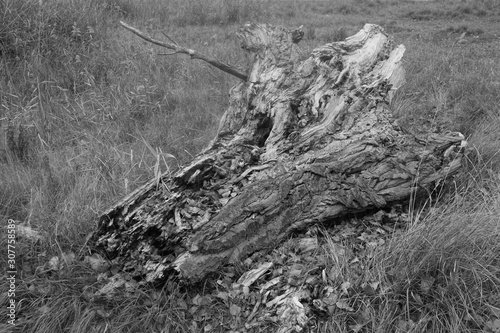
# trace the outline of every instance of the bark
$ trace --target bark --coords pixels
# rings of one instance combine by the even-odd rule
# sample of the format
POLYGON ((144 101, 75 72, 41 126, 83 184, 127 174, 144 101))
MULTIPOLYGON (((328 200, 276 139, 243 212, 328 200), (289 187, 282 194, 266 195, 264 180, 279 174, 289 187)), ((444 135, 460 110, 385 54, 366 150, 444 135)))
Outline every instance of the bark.
POLYGON ((405 48, 395 45, 379 26, 368 24, 358 33, 344 41, 324 45, 315 49, 307 59, 300 60, 295 33, 284 28, 247 23, 239 32, 242 47, 253 55, 253 63, 247 79, 231 89, 229 106, 221 120, 216 138, 193 161, 170 178, 166 175, 142 186, 105 212, 100 219, 94 240, 97 246, 104 249, 126 271, 149 282, 159 282, 172 273, 191 281, 198 281, 225 264, 241 260, 253 252, 273 247, 293 231, 307 228, 313 224, 331 221, 347 213, 382 207, 420 193, 431 192, 438 182, 444 181, 459 170, 465 141, 460 133, 430 134, 425 137, 416 137, 403 132, 391 116, 389 101, 405 79, 401 61, 405 48))

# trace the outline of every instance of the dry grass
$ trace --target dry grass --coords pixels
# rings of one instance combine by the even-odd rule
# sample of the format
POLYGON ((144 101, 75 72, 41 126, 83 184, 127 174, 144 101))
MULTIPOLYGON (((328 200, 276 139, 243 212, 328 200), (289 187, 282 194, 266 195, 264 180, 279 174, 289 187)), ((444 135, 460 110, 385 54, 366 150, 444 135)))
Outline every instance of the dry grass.
POLYGON ((489 306, 498 306, 498 297, 500 290, 500 266, 498 255, 500 248, 500 224, 498 200, 498 193, 491 193, 491 197, 484 199, 481 205, 471 208, 466 199, 459 198, 440 209, 434 209, 419 220, 415 220, 405 233, 392 239, 388 246, 377 257, 378 267, 383 283, 387 288, 382 298, 387 307, 382 308, 382 312, 389 311, 396 306, 401 310, 395 317, 399 324, 404 323, 416 331, 449 332, 463 332, 483 329, 485 324, 492 316, 489 306))
MULTIPOLYGON (((157 56, 158 50, 119 28, 117 21, 121 18, 160 38, 163 30, 180 43, 245 69, 247 62, 233 35, 238 25, 251 20, 291 26, 305 25, 304 53, 319 44, 342 39, 358 30, 365 22, 380 23, 409 49, 406 55, 407 85, 399 92, 392 106, 403 127, 412 132, 447 129, 463 131, 471 145, 468 166, 456 182, 457 194, 444 205, 429 211, 415 211, 413 223, 399 233, 376 255, 364 276, 327 249, 335 247, 331 241, 326 242, 326 253, 318 254, 326 265, 342 264, 340 280, 377 281, 384 292, 368 297, 360 292, 352 296, 355 304, 362 304, 370 321, 362 329, 367 332, 460 332, 484 330, 490 305, 499 307, 499 243, 500 135, 498 32, 499 3, 495 0, 418 2, 378 0, 348 1, 209 0, 195 1, 125 0, 89 1, 75 0, 4 0, 0 5, 0 221, 15 219, 47 234, 47 241, 40 244, 21 239, 17 245, 18 282, 16 295, 19 320, 15 332, 193 332, 212 322, 215 331, 228 331, 237 319, 228 313, 229 302, 216 301, 204 317, 188 311, 194 308, 182 300, 219 288, 210 283, 187 290, 171 281, 160 289, 136 291, 110 299, 91 299, 84 296, 98 284, 94 271, 75 263, 55 273, 45 269, 49 258, 70 251, 80 258, 88 254, 86 240, 100 211, 155 175, 157 169, 171 172, 191 159, 213 136, 220 117, 226 108, 228 90, 237 81, 204 65, 181 56, 157 56), (465 32, 466 44, 456 41, 465 32)), ((317 325, 317 331, 347 331, 353 318, 340 315, 317 325)), ((5 325, 6 283, 2 278, 0 302, 1 329, 9 328, 5 325)), ((6 249, 6 237, 1 238, 0 247, 6 249)))

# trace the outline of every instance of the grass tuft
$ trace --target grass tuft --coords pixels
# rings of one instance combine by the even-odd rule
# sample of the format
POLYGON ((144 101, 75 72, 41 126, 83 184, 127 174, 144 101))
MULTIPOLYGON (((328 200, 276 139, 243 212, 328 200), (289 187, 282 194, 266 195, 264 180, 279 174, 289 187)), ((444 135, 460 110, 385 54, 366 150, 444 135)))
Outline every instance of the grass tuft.
POLYGON ((387 286, 385 303, 390 307, 398 306, 400 310, 399 320, 435 332, 445 332, 454 331, 467 332, 482 328, 490 316, 489 305, 497 306, 495 299, 500 291, 500 274, 498 254, 500 250, 500 225, 498 199, 498 192, 488 201, 471 211, 466 199, 459 199, 442 209, 435 209, 418 221, 414 222, 404 234, 394 237, 389 244, 377 257, 378 265, 383 283, 387 286))

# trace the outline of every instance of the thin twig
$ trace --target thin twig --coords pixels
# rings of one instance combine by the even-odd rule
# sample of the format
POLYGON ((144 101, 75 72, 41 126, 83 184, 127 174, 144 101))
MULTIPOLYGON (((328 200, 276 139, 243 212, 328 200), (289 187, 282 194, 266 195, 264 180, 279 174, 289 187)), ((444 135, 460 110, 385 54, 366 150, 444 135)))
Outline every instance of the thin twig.
POLYGON ((242 80, 247 81, 248 78, 246 74, 232 67, 222 63, 219 61, 202 54, 194 50, 182 47, 178 45, 164 42, 155 39, 147 35, 139 30, 121 21, 120 20, 120 24, 125 28, 138 36, 151 43, 160 46, 176 51, 172 54, 179 53, 189 54, 192 59, 197 59, 202 60, 223 71, 237 77, 242 80))
POLYGON ((178 52, 172 52, 168 53, 159 53, 156 55, 172 55, 180 53, 178 52))
POLYGON ((180 45, 168 35, 166 33, 162 32, 163 35, 176 45, 180 45))

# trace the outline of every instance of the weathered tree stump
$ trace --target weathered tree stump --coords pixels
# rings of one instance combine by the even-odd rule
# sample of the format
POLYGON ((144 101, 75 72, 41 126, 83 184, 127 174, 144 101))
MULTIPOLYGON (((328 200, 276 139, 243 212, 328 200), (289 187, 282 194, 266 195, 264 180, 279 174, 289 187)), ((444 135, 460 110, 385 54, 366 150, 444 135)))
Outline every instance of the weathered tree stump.
POLYGON ((208 273, 216 271, 224 264, 241 260, 253 252, 275 246, 293 231, 337 218, 345 214, 388 205, 424 191, 432 191, 436 183, 455 173, 460 167, 464 138, 460 133, 436 134, 420 137, 403 133, 392 118, 388 103, 405 79, 401 61, 405 49, 402 45, 395 47, 393 42, 379 26, 368 24, 358 33, 344 41, 317 47, 306 60, 299 59, 297 42, 301 35, 284 28, 266 25, 246 24, 239 33, 243 48, 253 55, 253 64, 246 79, 231 89, 229 107, 222 118, 215 139, 193 161, 170 178, 166 175, 142 186, 105 212, 100 219, 95 236, 95 244, 106 251, 125 271, 148 282, 157 282, 174 273, 187 280, 198 281, 208 273))

